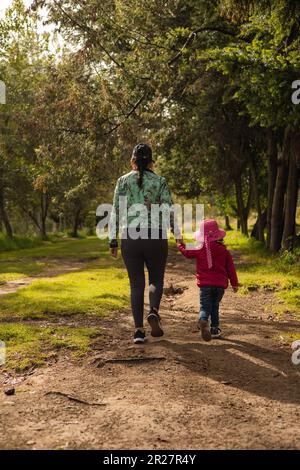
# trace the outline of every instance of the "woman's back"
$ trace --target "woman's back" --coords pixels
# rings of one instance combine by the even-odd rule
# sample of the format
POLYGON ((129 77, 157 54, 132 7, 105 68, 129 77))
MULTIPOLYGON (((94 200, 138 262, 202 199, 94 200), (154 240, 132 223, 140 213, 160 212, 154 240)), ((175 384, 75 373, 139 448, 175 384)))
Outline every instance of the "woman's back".
POLYGON ((148 223, 148 227, 162 228, 162 219, 159 215, 158 210, 160 205, 165 205, 165 207, 172 207, 172 199, 165 178, 158 175, 151 170, 144 171, 143 175, 142 186, 138 185, 139 172, 134 170, 118 178, 117 184, 115 192, 113 205, 116 213, 120 210, 121 198, 126 198, 126 203, 128 210, 127 214, 122 214, 118 224, 121 229, 127 227, 138 217, 143 224, 148 223), (137 204, 145 207, 145 217, 141 212, 139 206, 133 207, 137 204), (156 209, 154 205, 158 205, 156 209))
POLYGON ((158 312, 163 291, 164 275, 168 252, 167 227, 160 212, 167 208, 172 230, 174 232, 174 218, 172 214, 172 199, 165 178, 157 175, 152 171, 153 163, 151 148, 147 144, 139 143, 133 150, 131 161, 132 171, 122 176, 118 179, 115 191, 110 227, 110 246, 113 256, 117 255, 118 242, 116 238, 117 234, 121 232, 121 246, 122 256, 129 276, 131 292, 131 303, 135 326, 134 343, 143 343, 145 339, 144 320, 145 265, 148 271, 149 283, 149 298, 150 310, 147 319, 151 329, 151 336, 158 337, 163 335, 158 312))
POLYGON ((150 170, 146 170, 143 175, 143 182, 140 188, 138 184, 138 171, 132 170, 132 171, 120 177, 118 181, 120 194, 128 196, 128 205, 139 203, 144 203, 148 201, 153 204, 160 203, 162 199, 168 203, 172 203, 170 194, 167 187, 165 178, 158 175, 150 170))

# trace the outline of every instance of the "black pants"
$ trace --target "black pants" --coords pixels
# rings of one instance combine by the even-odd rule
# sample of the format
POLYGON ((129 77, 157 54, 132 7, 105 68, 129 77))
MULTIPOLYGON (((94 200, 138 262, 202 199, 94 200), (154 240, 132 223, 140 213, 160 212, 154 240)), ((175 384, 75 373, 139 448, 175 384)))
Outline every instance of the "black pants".
POLYGON ((149 299, 150 307, 159 308, 160 303, 163 292, 163 286, 165 269, 168 252, 168 243, 167 239, 140 239, 134 240, 129 238, 121 240, 121 251, 128 274, 130 282, 131 294, 131 306, 136 328, 143 327, 145 278, 144 266, 146 265, 149 276, 149 299))

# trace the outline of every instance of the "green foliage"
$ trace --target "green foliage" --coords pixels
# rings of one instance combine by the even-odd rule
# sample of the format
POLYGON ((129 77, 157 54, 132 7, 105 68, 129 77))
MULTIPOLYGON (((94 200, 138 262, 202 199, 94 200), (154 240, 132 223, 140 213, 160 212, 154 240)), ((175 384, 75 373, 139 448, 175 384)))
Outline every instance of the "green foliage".
POLYGON ((20 249, 31 248, 41 245, 43 240, 40 237, 16 236, 15 235, 13 239, 9 238, 5 235, 0 233, 0 252, 5 251, 11 251, 20 249))
POLYGON ((88 226, 88 233, 92 233, 90 214, 100 202, 110 200, 117 176, 127 168, 132 147, 138 140, 145 140, 153 145, 158 168, 168 179, 173 192, 180 197, 214 199, 220 212, 236 215, 240 219, 243 232, 247 234, 247 218, 253 208, 260 214, 268 207, 267 182, 268 176, 266 128, 276 131, 276 144, 281 156, 284 150, 281 137, 286 129, 299 132, 299 108, 291 103, 291 82, 299 77, 299 4, 287 0, 257 1, 224 0, 219 2, 168 0, 89 0, 82 3, 76 1, 36 0, 30 14, 26 14, 22 1, 17 0, 1 22, 1 51, 0 70, 10 90, 10 105, 4 107, 3 131, 0 137, 2 165, 0 169, 0 210, 11 218, 15 227, 22 216, 45 238, 51 220, 55 222, 57 230, 66 230, 75 237, 86 222, 88 226), (64 40, 62 48, 49 44, 49 35, 40 33, 39 6, 47 9, 49 23, 58 30, 64 40))

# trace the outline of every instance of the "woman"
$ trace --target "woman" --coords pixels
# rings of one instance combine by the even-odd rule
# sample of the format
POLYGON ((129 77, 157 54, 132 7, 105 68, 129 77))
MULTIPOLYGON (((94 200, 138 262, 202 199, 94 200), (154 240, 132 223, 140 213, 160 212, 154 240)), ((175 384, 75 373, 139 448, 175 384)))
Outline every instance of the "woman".
MULTIPOLYGON (((158 312, 162 295, 165 269, 168 251, 167 228, 160 217, 156 218, 151 210, 154 204, 163 205, 170 209, 172 205, 172 199, 165 178, 154 174, 153 167, 152 150, 147 144, 141 143, 134 147, 131 162, 132 171, 118 179, 115 190, 112 215, 110 225, 110 247, 113 258, 117 256, 118 244, 116 237, 120 230, 121 236, 121 252, 129 276, 131 292, 131 305, 135 326, 134 343, 141 343, 145 342, 144 317, 144 301, 145 279, 144 266, 146 265, 149 276, 149 296, 150 310, 147 319, 151 329, 151 335, 158 338, 164 334, 161 325, 161 319, 158 312), (138 204, 140 208, 145 209, 147 221, 143 220, 140 229, 137 229, 137 218, 142 219, 134 211, 130 211, 134 204, 138 204), (128 210, 123 221, 119 213, 121 197, 126 197, 128 210)), ((171 229, 174 234, 174 216, 170 210, 171 229)), ((182 241, 180 236, 177 241, 182 241)))

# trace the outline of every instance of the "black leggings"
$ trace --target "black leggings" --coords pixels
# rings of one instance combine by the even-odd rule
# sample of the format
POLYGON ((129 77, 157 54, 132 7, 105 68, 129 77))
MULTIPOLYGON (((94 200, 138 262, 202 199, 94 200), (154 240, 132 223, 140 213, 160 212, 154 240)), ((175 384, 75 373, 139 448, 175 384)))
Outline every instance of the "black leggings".
POLYGON ((164 273, 168 254, 168 239, 145 239, 139 238, 135 240, 129 238, 121 240, 121 250, 123 259, 128 272, 131 290, 131 303, 132 311, 136 328, 143 327, 145 278, 144 265, 146 265, 149 276, 149 300, 150 306, 159 309, 160 302, 163 292, 164 273))

